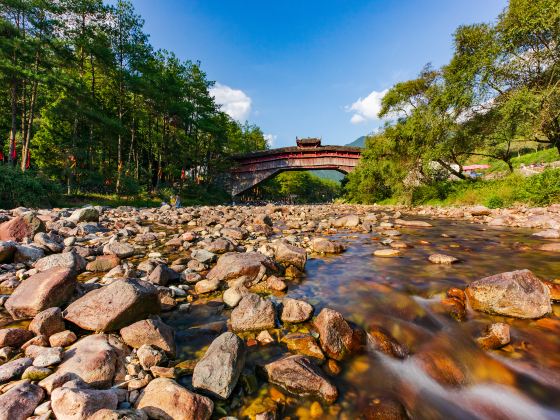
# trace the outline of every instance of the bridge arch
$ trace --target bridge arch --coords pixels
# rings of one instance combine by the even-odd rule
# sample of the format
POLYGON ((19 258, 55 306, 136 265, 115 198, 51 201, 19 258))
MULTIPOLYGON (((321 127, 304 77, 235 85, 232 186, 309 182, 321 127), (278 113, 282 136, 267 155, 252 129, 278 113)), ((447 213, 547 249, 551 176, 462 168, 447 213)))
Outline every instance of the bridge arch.
POLYGON ((298 146, 274 149, 234 156, 236 165, 231 172, 231 192, 232 196, 238 195, 271 177, 281 172, 291 170, 335 170, 346 174, 354 170, 357 165, 361 155, 361 149, 357 147, 341 146, 321 146, 320 141, 314 145, 310 146, 298 139, 298 146))

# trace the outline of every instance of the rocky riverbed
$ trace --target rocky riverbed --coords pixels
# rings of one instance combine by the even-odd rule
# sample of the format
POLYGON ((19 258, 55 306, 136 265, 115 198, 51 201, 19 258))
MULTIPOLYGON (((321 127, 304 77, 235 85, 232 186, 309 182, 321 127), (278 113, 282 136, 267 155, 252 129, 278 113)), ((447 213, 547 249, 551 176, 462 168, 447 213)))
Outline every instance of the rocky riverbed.
POLYGON ((337 205, 305 206, 268 206, 258 207, 217 207, 138 209, 132 207, 0 211, 0 419, 138 419, 279 418, 404 419, 495 418, 544 419, 560 417, 560 307, 556 302, 560 297, 560 206, 491 210, 480 206, 447 209, 337 205))

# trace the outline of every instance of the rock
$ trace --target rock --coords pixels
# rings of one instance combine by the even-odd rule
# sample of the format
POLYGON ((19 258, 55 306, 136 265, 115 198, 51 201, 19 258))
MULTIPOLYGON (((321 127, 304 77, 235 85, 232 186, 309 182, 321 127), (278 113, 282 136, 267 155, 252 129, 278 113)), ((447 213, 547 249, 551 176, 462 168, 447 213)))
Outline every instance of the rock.
POLYGON ((546 281, 542 282, 548 287, 550 293, 550 297, 552 301, 560 301, 560 284, 546 281))
POLYGON ((313 307, 305 301, 288 298, 282 300, 283 306, 282 310, 281 317, 282 322, 293 323, 299 323, 307 321, 311 317, 313 313, 313 307))
POLYGON ((121 261, 119 257, 115 255, 103 255, 95 258, 95 260, 89 262, 86 267, 86 271, 97 272, 104 272, 109 271, 119 265, 121 261))
POLYGON ((11 262, 17 249, 17 245, 15 242, 9 241, 0 241, 0 263, 4 263, 11 262))
POLYGON ((159 313, 161 309, 156 288, 150 283, 135 279, 116 280, 109 285, 92 291, 70 304, 64 312, 65 319, 84 329, 92 331, 113 331, 124 327, 142 319, 146 318, 150 315, 159 313))
POLYGON ((404 359, 408 354, 408 350, 394 339, 389 333, 382 329, 378 327, 373 327, 370 331, 368 335, 368 346, 375 351, 379 351, 389 356, 400 359, 404 359))
POLYGON ((66 347, 71 345, 77 341, 77 337, 75 333, 69 330, 66 330, 61 332, 53 334, 49 338, 49 344, 53 347, 66 347))
POLYGON ((200 281, 195 284, 195 291, 197 294, 201 294, 213 292, 217 290, 219 290, 218 289, 220 285, 220 281, 216 279, 208 280, 210 279, 205 279, 200 281))
POLYGON ((169 283, 178 281, 180 277, 178 273, 171 269, 165 264, 158 264, 148 277, 148 279, 151 283, 163 286, 167 286, 169 283))
POLYGON ((22 379, 26 379, 31 381, 35 381, 37 382, 47 377, 52 373, 51 369, 44 367, 29 366, 22 374, 22 379))
POLYGON ((266 329, 274 328, 275 324, 275 310, 272 302, 263 298, 256 294, 250 293, 243 297, 236 308, 231 312, 231 325, 234 332, 249 331, 256 331, 266 329))
POLYGON ((40 272, 48 270, 57 267, 67 268, 72 270, 78 273, 84 270, 86 266, 86 260, 81 256, 74 252, 66 252, 59 254, 53 254, 42 258, 37 261, 34 266, 35 269, 40 272))
POLYGON ((396 218, 395 223, 402 226, 415 227, 431 227, 433 226, 429 223, 424 221, 414 220, 409 220, 397 219, 396 218))
POLYGON ((120 375, 124 378, 124 358, 126 355, 126 347, 117 339, 113 336, 102 334, 95 334, 82 338, 66 350, 63 357, 63 362, 59 366, 55 373, 41 381, 40 385, 50 393, 54 389, 59 387, 68 381, 78 378, 92 387, 101 388, 106 388, 112 385, 115 376, 120 375))
POLYGON ((42 249, 32 245, 26 246, 28 245, 22 245, 18 244, 16 247, 16 251, 14 257, 14 262, 19 263, 31 263, 43 257, 44 257, 45 253, 42 249))
POLYGON ((44 392, 42 388, 27 381, 25 381, 11 388, 0 396, 0 420, 24 420, 33 415, 36 408, 44 397, 44 392))
POLYGON ((245 346, 243 341, 236 335, 230 332, 225 332, 218 337, 213 341, 200 361, 196 364, 193 375, 192 383, 195 388, 206 391, 220 398, 225 399, 229 398, 238 380, 240 374, 244 367, 245 361, 245 346))
POLYGON ((491 210, 484 206, 480 205, 479 206, 475 206, 470 209, 470 211, 469 211, 472 216, 488 216, 491 214, 491 210))
POLYGON ((448 255, 436 253, 437 254, 431 254, 428 258, 429 261, 435 264, 452 264, 458 262, 459 260, 458 258, 448 255))
POLYGON ((173 379, 177 376, 177 372, 175 368, 173 367, 151 366, 150 370, 154 377, 158 377, 169 378, 173 379))
POLYGON ((45 335, 47 338, 54 334, 65 330, 65 325, 61 309, 57 307, 53 307, 40 312, 34 318, 29 325, 29 329, 36 335, 45 335))
POLYGON ((191 392, 171 379, 165 378, 157 378, 150 382, 142 392, 135 404, 135 408, 143 410, 151 418, 165 420, 169 419, 178 420, 205 420, 209 419, 212 413, 214 405, 212 401, 208 398, 191 392))
POLYGON ((226 239, 222 238, 218 238, 210 242, 202 244, 206 250, 212 253, 222 254, 226 252, 230 252, 234 250, 234 247, 232 243, 226 239))
MULTIPOLYGON (((534 236, 546 239, 560 239, 560 230, 554 229, 546 229, 548 230, 540 231, 535 233, 534 232, 532 236, 534 236)), ((0 260, 1 262, 1 257, 0 260)))
POLYGON ((212 262, 216 259, 216 255, 213 253, 205 249, 196 249, 191 252, 191 257, 200 262, 204 264, 207 264, 212 262))
POLYGON ((62 306, 69 300, 73 293, 76 285, 76 275, 74 271, 70 269, 61 267, 56 267, 31 276, 22 282, 16 289, 4 305, 14 319, 21 319, 34 317, 40 312, 49 308, 62 306))
POLYGON ((319 334, 320 343, 323 350, 328 356, 336 360, 342 360, 351 350, 353 342, 353 332, 351 327, 344 319, 342 315, 338 312, 328 308, 324 308, 313 322, 319 334))
POLYGON ((348 215, 337 219, 333 221, 333 226, 336 227, 347 227, 349 228, 356 227, 360 224, 360 220, 359 216, 355 215, 348 215))
POLYGON ((120 333, 123 340, 129 346, 137 349, 146 344, 154 346, 166 352, 170 357, 174 357, 176 349, 174 334, 174 330, 158 318, 159 319, 149 319, 139 321, 121 329, 120 333))
POLYGON ((238 280, 246 285, 250 285, 255 284, 262 279, 268 269, 275 271, 274 263, 269 258, 262 254, 257 252, 248 252, 246 253, 227 253, 220 256, 217 263, 207 275, 207 279, 212 280, 229 281, 238 280))
POLYGON ((33 337, 33 332, 25 329, 19 328, 5 328, 0 330, 0 348, 5 347, 12 347, 17 348, 33 337))
POLYGON ((556 252, 560 253, 560 243, 550 243, 542 245, 539 248, 539 250, 549 252, 556 252))
POLYGON ((62 360, 62 353, 63 351, 61 347, 49 347, 33 346, 29 346, 26 350, 26 355, 33 357, 33 366, 43 368, 59 364, 62 360))
POLYGON ((0 224, 0 241, 11 241, 22 242, 25 238, 32 239, 39 232, 45 232, 45 226, 43 222, 31 212, 14 218, 9 221, 0 224))
POLYGON ((303 271, 307 259, 307 255, 305 249, 297 247, 281 241, 280 241, 273 244, 274 250, 274 256, 276 261, 286 266, 292 265, 299 269, 303 271))
POLYGON ((301 333, 290 333, 283 337, 281 341, 287 343, 288 350, 299 354, 312 357, 323 361, 325 357, 315 339, 312 335, 301 333))
POLYGON ((135 251, 134 247, 126 243, 122 242, 113 242, 104 246, 103 253, 107 255, 115 255, 119 258, 126 258, 130 257, 134 255, 135 251))
POLYGON ((338 398, 338 392, 335 386, 329 382, 311 360, 304 356, 298 355, 293 355, 268 364, 264 367, 270 383, 277 385, 289 392, 298 396, 308 396, 323 399, 327 404, 331 404, 338 398))
POLYGON ((230 307, 236 307, 241 300, 244 295, 248 293, 245 288, 233 287, 226 290, 223 294, 222 298, 225 304, 226 304, 230 307))
POLYGON ((269 344, 275 341, 274 339, 267 330, 263 330, 257 335, 256 339, 260 344, 265 345, 269 344))
POLYGON ((397 249, 378 249, 374 251, 374 256, 381 257, 396 257, 400 255, 401 255, 401 251, 397 249))
POLYGON ((484 349, 496 349, 502 347, 506 345, 510 342, 510 328, 508 324, 502 323, 494 323, 489 325, 482 336, 476 339, 478 345, 484 349))
POLYGON ((75 210, 69 218, 67 219, 75 223, 86 222, 99 222, 99 212, 96 208, 92 207, 86 207, 75 210))
POLYGON ((88 388, 68 387, 63 386, 54 390, 51 396, 51 404, 53 412, 58 420, 86 420, 90 419, 92 415, 101 409, 116 409, 118 404, 118 398, 115 392, 111 390, 100 390, 88 388))
POLYGON ((101 409, 88 418, 91 420, 149 420, 146 414, 143 410, 127 409, 114 410, 110 409, 101 409))
POLYGON ((13 360, 0 365, 0 383, 2 383, 15 379, 19 378, 28 367, 32 365, 33 360, 28 357, 13 360))
POLYGON ((63 251, 64 247, 63 242, 62 244, 61 239, 55 240, 53 235, 49 235, 43 232, 38 232, 34 237, 33 241, 37 244, 49 251, 54 253, 58 253, 63 251))
POLYGON ((364 420, 408 420, 409 418, 403 405, 398 401, 394 399, 386 397, 372 399, 372 400, 364 411, 364 420))
POLYGON ((518 270, 494 275, 472 282, 465 290, 468 301, 473 309, 494 314, 523 318, 539 318, 551 312, 550 293, 548 288, 529 270, 518 270))
POLYGON ((314 238, 311 242, 311 247, 313 251, 317 253, 325 253, 338 254, 344 251, 343 245, 337 242, 329 240, 325 238, 314 238))
POLYGON ((137 354, 140 364, 144 370, 149 370, 153 366, 157 366, 161 364, 165 360, 165 356, 163 352, 152 346, 144 344, 137 350, 137 354))

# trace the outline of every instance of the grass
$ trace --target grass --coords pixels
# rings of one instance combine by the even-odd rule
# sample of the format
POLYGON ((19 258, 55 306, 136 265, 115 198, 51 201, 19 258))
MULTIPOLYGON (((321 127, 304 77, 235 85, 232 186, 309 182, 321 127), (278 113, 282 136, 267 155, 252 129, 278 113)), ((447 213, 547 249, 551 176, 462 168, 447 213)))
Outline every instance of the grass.
MULTIPOLYGON (((527 165, 539 163, 543 162, 546 163, 552 162, 560 160, 560 156, 555 148, 549 148, 521 155, 512 158, 512 164, 515 170, 516 169, 520 168, 522 164, 527 165)), ((506 172, 510 170, 505 162, 489 158, 480 158, 468 163, 489 164, 490 168, 485 171, 486 173, 491 172, 506 172)))
POLYGON ((66 195, 57 202, 58 207, 80 207, 87 204, 114 207, 122 206, 143 207, 157 207, 161 205, 162 200, 157 197, 153 197, 145 195, 131 196, 119 196, 115 194, 85 193, 70 196, 66 195))

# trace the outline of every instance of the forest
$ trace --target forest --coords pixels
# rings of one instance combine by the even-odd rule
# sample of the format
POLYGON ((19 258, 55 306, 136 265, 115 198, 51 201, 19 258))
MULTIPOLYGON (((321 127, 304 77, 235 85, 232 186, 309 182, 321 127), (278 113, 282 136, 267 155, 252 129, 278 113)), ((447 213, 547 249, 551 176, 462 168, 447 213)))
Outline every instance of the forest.
POLYGON ((432 201, 442 203, 451 195, 461 195, 466 201, 454 204, 474 204, 483 192, 494 205, 512 204, 516 201, 529 201, 540 205, 560 200, 560 169, 549 169, 537 177, 522 179, 514 173, 516 160, 529 151, 540 153, 544 148, 549 161, 560 160, 560 2, 556 0, 512 0, 494 22, 460 26, 454 33, 452 59, 439 69, 427 64, 416 78, 395 84, 383 98, 379 117, 386 121, 383 128, 369 137, 359 168, 350 174, 346 189, 346 199, 355 202, 400 202, 416 204, 432 201), (486 163, 503 168, 502 180, 491 182, 469 178, 463 166, 475 163, 486 163))
POLYGON ((199 61, 182 61, 170 51, 153 49, 143 28, 143 21, 129 1, 119 1, 114 5, 103 4, 102 0, 3 0, 0 4, 0 160, 0 177, 12 183, 0 188, 0 200, 9 205, 18 205, 18 192, 26 192, 32 196, 55 194, 60 190, 68 195, 82 193, 133 195, 161 190, 193 192, 203 197, 212 186, 220 185, 221 174, 231 165, 230 158, 232 154, 264 149, 268 146, 260 128, 248 122, 241 124, 222 112, 209 92, 213 84, 207 77, 199 61))

